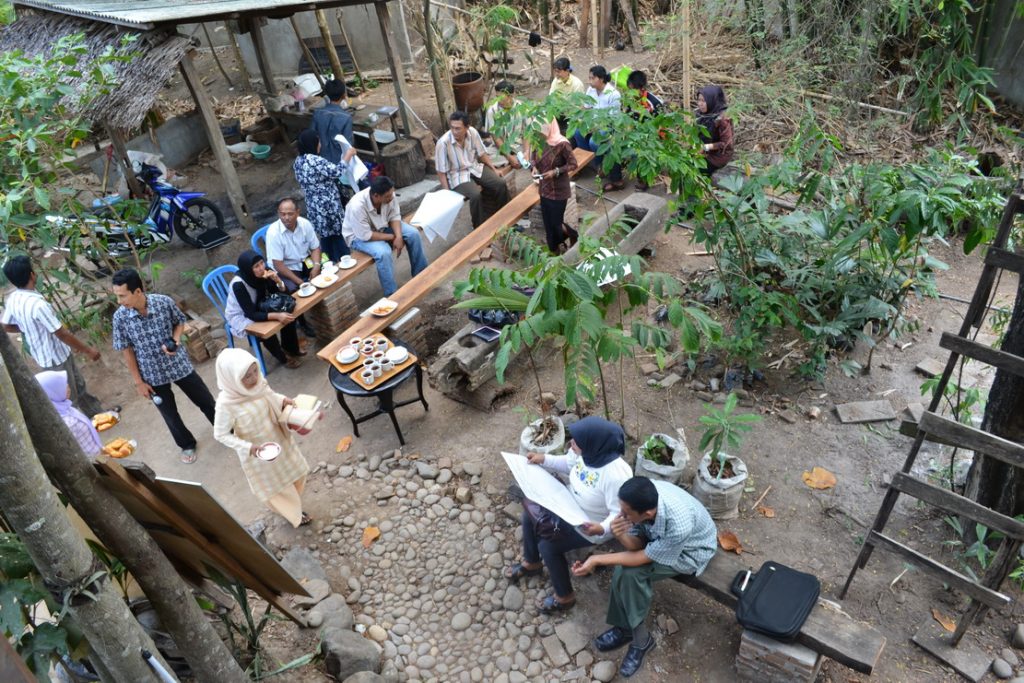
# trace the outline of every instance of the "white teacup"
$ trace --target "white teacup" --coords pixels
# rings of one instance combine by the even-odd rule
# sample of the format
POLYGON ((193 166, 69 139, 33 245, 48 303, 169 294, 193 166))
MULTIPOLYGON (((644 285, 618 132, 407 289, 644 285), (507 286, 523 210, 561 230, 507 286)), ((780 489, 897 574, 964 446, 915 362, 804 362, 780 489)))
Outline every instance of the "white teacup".
POLYGON ((370 367, 375 377, 380 377, 384 371, 380 362, 374 361, 370 367))
POLYGON ((309 295, 316 291, 316 287, 312 283, 307 282, 302 284, 299 288, 299 292, 303 295, 309 295))
POLYGON ((380 363, 383 372, 388 372, 394 368, 394 364, 390 359, 385 358, 380 361, 380 363))
POLYGON ((383 337, 376 339, 376 346, 378 351, 386 351, 388 344, 388 340, 383 337))
POLYGON ((362 379, 364 384, 369 385, 373 384, 376 378, 375 372, 371 369, 366 369, 359 374, 362 379))
POLYGON ((354 348, 358 351, 360 346, 362 345, 362 337, 354 337, 349 340, 349 345, 354 348))
POLYGON ((338 265, 342 267, 349 267, 355 264, 355 259, 349 255, 345 255, 339 260, 338 265))

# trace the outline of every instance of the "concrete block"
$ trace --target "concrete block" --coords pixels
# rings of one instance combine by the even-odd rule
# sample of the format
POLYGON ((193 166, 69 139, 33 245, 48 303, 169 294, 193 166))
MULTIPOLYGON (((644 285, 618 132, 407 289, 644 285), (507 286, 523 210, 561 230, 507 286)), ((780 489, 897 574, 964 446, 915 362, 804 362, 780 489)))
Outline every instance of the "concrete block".
MULTIPOLYGON (((668 204, 664 198, 646 193, 634 193, 625 198, 621 203, 608 210, 607 215, 601 215, 585 229, 584 235, 598 239, 606 236, 610 229, 619 219, 626 217, 635 223, 628 233, 617 242, 609 246, 619 253, 628 255, 635 254, 653 241, 664 228, 668 215, 668 204)), ((578 244, 568 251, 564 258, 571 263, 579 260, 578 244)), ((615 242, 613 238, 606 241, 615 242)))
POLYGON ((428 368, 428 378, 431 386, 448 395, 453 396, 468 391, 474 391, 496 376, 495 361, 498 345, 497 341, 487 342, 471 334, 479 324, 471 322, 458 331, 438 349, 436 360, 428 368))

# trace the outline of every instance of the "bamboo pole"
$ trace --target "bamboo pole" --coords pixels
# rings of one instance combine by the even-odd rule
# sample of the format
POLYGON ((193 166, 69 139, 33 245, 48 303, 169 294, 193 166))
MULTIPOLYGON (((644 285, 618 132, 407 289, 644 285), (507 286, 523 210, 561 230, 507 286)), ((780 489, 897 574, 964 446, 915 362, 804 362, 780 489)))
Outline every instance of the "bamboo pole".
POLYGON ((294 14, 289 19, 297 40, 303 53, 310 65, 319 84, 322 90, 325 84, 322 74, 321 66, 315 58, 303 39, 294 14))
POLYGON ((598 58, 599 48, 599 5, 603 0, 590 0, 591 20, 592 25, 591 28, 592 52, 595 58, 598 58))
POLYGON ((203 31, 208 45, 216 65, 228 84, 229 88, 233 89, 234 85, 218 56, 209 31, 204 21, 201 25, 203 31))
POLYGON ((405 77, 404 66, 399 57, 394 34, 391 27, 391 21, 389 8, 387 4, 382 2, 375 2, 374 5, 376 10, 383 39, 383 44, 388 61, 405 135, 408 136, 412 131, 405 103, 407 99, 405 91, 405 77))
MULTIPOLYGON (((832 101, 852 104, 865 109, 911 118, 912 114, 898 110, 877 105, 851 100, 822 93, 818 93, 795 88, 796 93, 803 96, 815 98, 827 101, 832 101)), ((721 74, 714 74, 709 80, 716 83, 726 83, 748 87, 764 87, 764 83, 749 81, 721 74)))
POLYGON ((228 36, 235 56, 236 64, 242 80, 242 88, 249 93, 253 91, 251 82, 251 78, 246 66, 235 34, 232 30, 229 22, 224 20, 223 25, 228 36))
POLYGON ((447 114, 446 110, 447 100, 444 85, 441 80, 433 42, 433 30, 430 18, 431 14, 430 10, 431 0, 424 0, 423 18, 424 24, 424 36, 427 58, 429 62, 429 68, 442 128, 447 119, 447 114))
POLYGON ((587 37, 589 33, 590 19, 591 12, 590 7, 591 4, 597 0, 581 0, 580 5, 580 12, 581 16, 579 34, 580 36, 579 47, 582 48, 586 47, 587 37))
POLYGON ((331 65, 334 78, 344 83, 346 80, 345 73, 336 50, 328 25, 325 11, 321 9, 315 9, 315 16, 331 65))
POLYGON ((121 164, 122 170, 131 193, 136 198, 140 198, 144 196, 144 188, 136 176, 129 157, 126 142, 122 131, 114 126, 108 124, 105 128, 110 139, 116 155, 121 164))
POLYGON ((690 0, 683 0, 683 9, 682 14, 683 30, 682 40, 683 48, 683 79, 684 101, 684 111, 691 111, 692 107, 691 56, 691 27, 690 0))
POLYGON ((638 53, 642 52, 643 48, 641 39, 631 6, 630 0, 618 0, 619 7, 625 18, 632 48, 634 53, 638 53))
POLYGON ((277 95, 277 90, 273 80, 267 59, 267 48, 258 19, 251 20, 251 27, 250 31, 259 68, 266 92, 272 97, 277 95))
POLYGON ((336 11, 336 18, 352 60, 361 92, 366 90, 362 71, 358 63, 358 59, 353 49, 343 21, 343 10, 339 7, 336 11))

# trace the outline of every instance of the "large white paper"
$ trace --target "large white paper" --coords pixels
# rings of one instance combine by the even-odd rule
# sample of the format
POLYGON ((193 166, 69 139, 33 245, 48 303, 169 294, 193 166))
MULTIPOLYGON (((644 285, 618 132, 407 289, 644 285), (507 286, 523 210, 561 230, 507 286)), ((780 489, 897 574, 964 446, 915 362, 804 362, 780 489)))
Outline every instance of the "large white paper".
POLYGON ((527 497, 554 513, 574 527, 589 521, 566 486, 541 466, 529 464, 526 457, 502 451, 502 456, 505 460, 517 483, 527 497))
MULTIPOLYGON (((579 264, 576 268, 580 271, 588 274, 594 270, 594 266, 592 262, 600 261, 610 256, 620 255, 616 252, 602 247, 590 259, 579 264)), ((614 274, 609 274, 598 284, 599 288, 612 283, 620 279, 614 274)), ((631 267, 627 262, 621 275, 623 277, 631 275, 631 267)))
POLYGON ((465 200, 464 196, 450 190, 439 190, 425 195, 410 224, 423 228, 429 240, 433 240, 431 233, 446 239, 465 200))
MULTIPOLYGON (((350 186, 354 192, 359 192, 360 188, 358 183, 368 174, 368 169, 357 153, 346 163, 347 172, 344 178, 344 182, 350 186)), ((334 139, 341 145, 342 157, 351 146, 351 145, 344 136, 339 134, 334 139)))

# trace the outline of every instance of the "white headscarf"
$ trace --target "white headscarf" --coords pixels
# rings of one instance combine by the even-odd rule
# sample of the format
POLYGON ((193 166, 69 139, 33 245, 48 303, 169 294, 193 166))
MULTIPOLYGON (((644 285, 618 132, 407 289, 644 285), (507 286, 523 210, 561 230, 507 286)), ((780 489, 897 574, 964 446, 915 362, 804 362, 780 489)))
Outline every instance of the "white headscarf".
POLYGON ((217 356, 216 369, 217 382, 220 392, 216 401, 221 404, 241 403, 263 399, 271 405, 274 414, 279 414, 280 408, 274 399, 274 395, 264 377, 260 375, 254 387, 250 389, 244 386, 242 379, 252 366, 257 363, 255 357, 246 350, 235 348, 226 348, 217 356))

